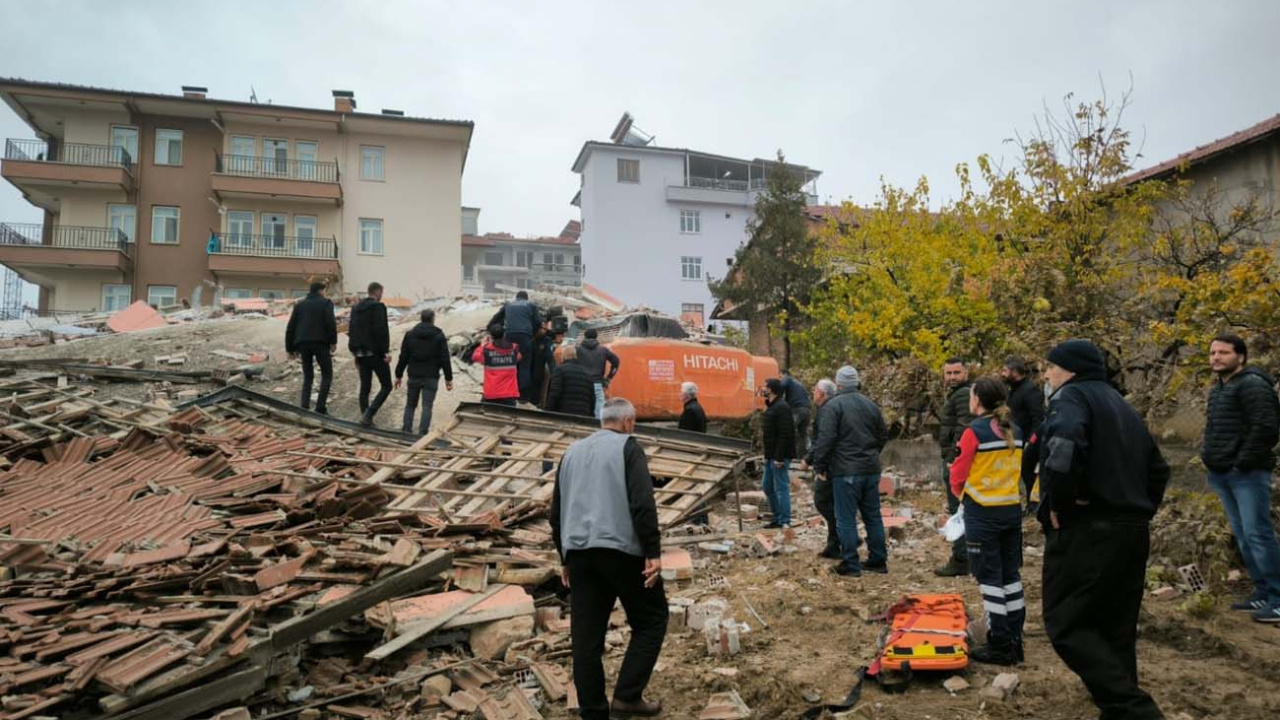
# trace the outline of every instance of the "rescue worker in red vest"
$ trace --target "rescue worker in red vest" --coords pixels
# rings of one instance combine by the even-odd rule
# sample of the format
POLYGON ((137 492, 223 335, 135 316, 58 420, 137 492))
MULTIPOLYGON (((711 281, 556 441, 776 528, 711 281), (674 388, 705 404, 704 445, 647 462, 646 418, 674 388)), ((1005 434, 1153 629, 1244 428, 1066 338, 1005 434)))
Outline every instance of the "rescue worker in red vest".
POLYGON ((504 329, 501 324, 495 323, 489 326, 490 340, 476 348, 472 356, 472 363, 482 363, 484 368, 482 402, 516 406, 520 393, 518 378, 518 365, 522 356, 519 347, 504 338, 504 329))
POLYGON ((1006 406, 1007 390, 1002 380, 992 377, 978 379, 970 389, 969 410, 976 418, 963 432, 958 443, 959 454, 950 469, 951 492, 962 500, 965 525, 965 537, 971 573, 978 581, 989 628, 987 643, 969 653, 972 660, 999 665, 1015 665, 1023 659, 1022 635, 1025 618, 1025 604, 1020 572, 1022 562, 1021 493, 1022 438, 1020 430, 1012 424, 1010 409, 1006 406))

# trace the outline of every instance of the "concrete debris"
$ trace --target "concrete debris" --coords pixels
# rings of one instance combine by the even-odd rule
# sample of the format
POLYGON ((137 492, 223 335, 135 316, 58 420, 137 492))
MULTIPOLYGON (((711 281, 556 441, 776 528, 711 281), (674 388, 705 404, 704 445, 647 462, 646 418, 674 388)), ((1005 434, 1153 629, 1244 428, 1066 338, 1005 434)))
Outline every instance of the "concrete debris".
POLYGON ((752 712, 736 691, 712 694, 706 707, 698 716, 699 720, 747 720, 752 717, 752 712))
POLYGON ((962 677, 957 675, 949 678, 943 682, 943 686, 949 693, 954 694, 958 693, 969 688, 970 684, 967 680, 962 677))
POLYGON ((980 695, 984 697, 1000 700, 1006 700, 1013 694, 1020 684, 1020 679, 1018 675, 1014 673, 999 673, 991 684, 980 691, 980 695))

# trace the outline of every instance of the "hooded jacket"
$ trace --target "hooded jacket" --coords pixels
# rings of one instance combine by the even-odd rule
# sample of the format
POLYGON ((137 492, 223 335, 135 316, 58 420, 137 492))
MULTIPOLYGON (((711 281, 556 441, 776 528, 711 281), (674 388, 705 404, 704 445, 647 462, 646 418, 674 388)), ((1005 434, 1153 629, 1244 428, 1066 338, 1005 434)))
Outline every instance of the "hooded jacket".
POLYGON ((611 380, 618 372, 620 365, 620 358, 606 347, 601 346, 597 338, 589 338, 580 342, 577 347, 577 357, 576 362, 586 368, 593 378, 593 382, 601 382, 605 379, 611 380), (610 370, 606 378, 605 373, 606 360, 610 366, 610 370))
POLYGON ((1218 378, 1209 394, 1206 426, 1201 457, 1205 466, 1213 472, 1271 470, 1276 466, 1275 446, 1280 436, 1280 403, 1272 379, 1264 370, 1251 366, 1247 366, 1225 382, 1218 378))
POLYGON ((1085 365, 1053 395, 1046 420, 1039 431, 1041 500, 1039 516, 1042 523, 1049 525, 1049 511, 1055 512, 1062 526, 1088 519, 1147 521, 1153 516, 1162 500, 1170 477, 1170 469, 1141 417, 1107 381, 1105 365, 1099 352, 1097 359, 1085 365))
POLYGON ((370 297, 366 297, 351 310, 348 349, 354 354, 384 356, 390 354, 390 342, 386 306, 381 302, 370 297))
POLYGON ((433 324, 420 322, 407 333, 403 338, 395 373, 397 379, 402 378, 407 368, 410 380, 431 379, 438 379, 442 370, 447 383, 452 381, 451 360, 446 339, 442 330, 433 324))
POLYGON ((321 345, 327 348, 337 344, 337 333, 334 306, 331 300, 317 293, 313 293, 295 304, 286 328, 285 347, 287 353, 296 353, 299 345, 321 345))
POLYGON ((818 415, 818 435, 811 452, 813 466, 818 473, 830 477, 879 474, 881 470, 880 453, 887 440, 887 429, 880 410, 871 400, 854 389, 845 389, 824 403, 818 415))
POLYGON ((966 381, 963 384, 949 391, 940 415, 939 442, 942 458, 947 463, 953 462, 959 453, 957 445, 963 433, 975 419, 969 408, 970 382, 966 381))
POLYGON ((795 453, 795 425, 791 410, 782 396, 770 402, 764 413, 762 420, 763 452, 766 460, 791 460, 795 453))
POLYGON ((593 381, 587 369, 570 361, 556 367, 551 376, 545 409, 549 411, 594 418, 596 398, 593 381))
POLYGON ((678 429, 702 433, 707 433, 707 418, 704 410, 695 396, 685 401, 683 406, 683 410, 678 423, 678 429))

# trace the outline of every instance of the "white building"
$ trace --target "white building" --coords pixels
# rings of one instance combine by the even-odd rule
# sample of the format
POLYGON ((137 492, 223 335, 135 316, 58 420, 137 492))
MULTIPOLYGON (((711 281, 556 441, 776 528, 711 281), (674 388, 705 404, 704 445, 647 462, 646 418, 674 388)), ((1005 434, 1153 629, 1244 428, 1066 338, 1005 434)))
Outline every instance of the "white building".
MULTIPOLYGON (((582 224, 581 241, 584 280, 632 305, 645 305, 704 326, 714 303, 707 282, 708 276, 723 279, 737 249, 747 238, 746 225, 754 216, 755 199, 766 186, 768 175, 779 163, 761 159, 747 160, 684 149, 658 146, 632 126, 632 118, 625 114, 607 142, 586 141, 572 167, 581 177, 581 189, 572 203, 580 207, 582 224)), ((788 168, 803 178, 806 190, 812 196, 819 171, 788 163, 788 168)))

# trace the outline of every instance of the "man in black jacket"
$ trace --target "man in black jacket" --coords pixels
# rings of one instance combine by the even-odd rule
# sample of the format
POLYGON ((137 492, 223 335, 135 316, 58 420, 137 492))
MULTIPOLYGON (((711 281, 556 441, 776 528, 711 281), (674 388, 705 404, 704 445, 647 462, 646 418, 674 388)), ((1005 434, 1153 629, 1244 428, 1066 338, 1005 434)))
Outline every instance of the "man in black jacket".
POLYGON ((303 376, 300 404, 303 409, 309 409, 314 375, 313 361, 320 366, 321 378, 315 408, 318 413, 327 415, 327 398, 333 378, 332 356, 337 344, 337 333, 334 306, 331 300, 325 297, 325 283, 313 282, 306 297, 295 304, 286 328, 285 343, 286 352, 292 358, 302 357, 303 376))
POLYGON ((577 356, 577 346, 569 345, 562 350, 562 362, 552 373, 545 410, 552 412, 589 417, 595 417, 595 396, 593 379, 587 369, 576 362, 577 356))
POLYGON ((702 433, 707 433, 707 420, 705 412, 698 400, 698 386, 691 382, 684 382, 681 386, 681 395, 683 408, 678 425, 678 429, 702 433))
POLYGON ((435 311, 428 308, 420 313, 420 323, 405 334, 395 372, 395 389, 399 388, 406 369, 409 377, 407 398, 403 418, 402 431, 407 434, 412 432, 414 417, 420 398, 423 406, 418 435, 426 435, 430 430, 433 406, 438 389, 439 377, 443 371, 448 392, 453 390, 451 361, 447 340, 441 330, 434 325, 435 311))
POLYGON ((772 519, 766 528, 781 528, 790 526, 791 518, 790 489, 788 469, 796 447, 794 421, 791 411, 784 398, 785 389, 780 378, 771 378, 766 381, 765 391, 767 407, 762 418, 762 428, 764 461, 763 490, 770 504, 772 519))
POLYGON ((384 286, 374 281, 368 287, 367 296, 351 310, 348 333, 349 337, 348 348, 355 358, 359 374, 359 402, 362 415, 361 425, 372 426, 374 417, 392 390, 390 343, 386 306, 381 302, 384 286), (381 388, 372 403, 368 402, 373 378, 376 373, 381 388))
POLYGON ((1280 435, 1280 405, 1272 378, 1260 369, 1247 365, 1247 344, 1238 335, 1224 334, 1213 339, 1209 351, 1210 362, 1217 379, 1209 395, 1202 459, 1208 471, 1208 482, 1222 502, 1247 569, 1254 584, 1254 591, 1250 598, 1232 605, 1231 609, 1252 612, 1255 621, 1280 624, 1280 546, 1271 518, 1272 472, 1276 464, 1275 446, 1280 435))
POLYGON ((887 573, 887 546, 880 508, 879 487, 881 469, 880 454, 887 440, 887 429, 881 412, 874 402, 859 392, 859 374, 853 366, 843 366, 836 374, 837 395, 824 403, 819 419, 819 427, 812 454, 814 470, 829 477, 834 497, 836 523, 842 560, 832 571, 841 576, 860 577, 863 571, 887 573), (857 527, 859 515, 866 527, 868 558, 860 561, 858 550, 860 543, 857 527))
POLYGON ((490 320, 490 325, 500 323, 504 326, 504 337, 518 347, 520 358, 517 368, 517 374, 521 402, 532 402, 533 369, 534 355, 532 349, 532 343, 535 331, 542 326, 543 322, 536 304, 530 301, 527 291, 522 290, 517 292, 515 300, 507 302, 490 320))
MULTIPOLYGON (((827 540, 825 548, 818 555, 825 559, 840 559, 841 556, 832 484, 831 479, 814 471, 813 500, 815 508, 823 518, 827 525, 827 540)), ((813 449, 816 445, 817 436, 826 403, 837 394, 835 383, 829 379, 823 377, 813 388, 813 400, 815 411, 810 449, 800 466, 802 470, 809 470, 814 464, 813 449)))
POLYGON ((1171 471, 1141 417, 1106 380, 1104 355, 1092 342, 1070 339, 1049 352, 1046 376, 1055 393, 1041 431, 1041 501, 1039 514, 1046 536, 1043 572, 1043 613, 1046 632, 1056 652, 1070 669, 1082 678, 1104 720, 1151 720, 1165 717, 1150 696, 1139 688, 1136 655, 1136 636, 1150 542, 1149 522, 1162 501, 1171 471))
POLYGON ((801 382, 792 376, 789 370, 785 370, 781 378, 784 385, 784 399, 792 411, 796 432, 797 447, 794 457, 803 458, 807 456, 811 415, 811 406, 807 391, 801 382))
MULTIPOLYGON (((962 434, 974 419, 969 407, 970 383, 968 368, 962 358, 953 357, 946 360, 943 370, 947 393, 940 416, 939 443, 943 463, 942 476, 948 512, 954 516, 961 502, 950 490, 950 465, 958 455, 958 443, 962 434)), ((961 537, 953 543, 949 561, 943 566, 934 570, 936 575, 946 577, 969 575, 968 551, 965 538, 961 537)))
POLYGON ((1044 393, 1029 376, 1028 367, 1022 359, 1015 357, 1008 357, 999 373, 1011 391, 1006 404, 1010 410, 1013 422, 1022 432, 1023 437, 1029 437, 1044 419, 1045 413, 1044 393))
POLYGON ((668 607, 661 576, 661 536, 652 479, 644 450, 633 436, 636 410, 626 399, 616 398, 607 402, 598 432, 571 445, 559 462, 549 516, 554 544, 562 560, 561 579, 570 592, 573 676, 582 718, 586 720, 608 720, 611 710, 615 716, 658 716, 662 703, 642 698, 661 650, 668 625, 668 607), (620 599, 632 632, 630 642, 617 677, 612 703, 608 703, 602 658, 611 614, 620 599))
POLYGON ((600 344, 598 340, 598 332, 594 329, 587 329, 583 335, 583 339, 578 345, 578 363, 586 367, 594 378, 596 397, 596 415, 598 418, 605 399, 605 391, 620 367, 620 359, 608 348, 600 344))

